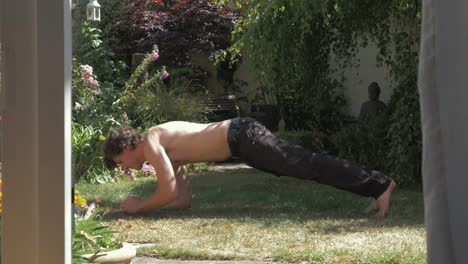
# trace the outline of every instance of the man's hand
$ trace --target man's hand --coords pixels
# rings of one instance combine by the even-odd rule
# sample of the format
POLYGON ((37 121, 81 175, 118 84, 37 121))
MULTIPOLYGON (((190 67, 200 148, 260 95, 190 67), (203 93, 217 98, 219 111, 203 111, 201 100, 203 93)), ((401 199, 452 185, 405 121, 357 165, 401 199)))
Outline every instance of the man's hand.
POLYGON ((137 213, 138 209, 139 209, 141 204, 143 200, 138 197, 134 196, 128 196, 126 200, 120 204, 120 208, 123 212, 132 214, 137 213))

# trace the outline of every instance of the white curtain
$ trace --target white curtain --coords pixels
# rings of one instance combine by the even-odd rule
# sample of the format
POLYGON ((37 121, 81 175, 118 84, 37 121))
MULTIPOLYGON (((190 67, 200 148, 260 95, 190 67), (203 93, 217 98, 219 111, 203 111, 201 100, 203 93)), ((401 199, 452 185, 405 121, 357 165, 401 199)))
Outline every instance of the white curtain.
POLYGON ((468 263, 468 106, 468 3, 464 1, 445 1, 423 0, 423 9, 421 47, 419 61, 419 87, 422 117, 423 143, 423 174, 425 213, 427 236, 428 263, 468 263))

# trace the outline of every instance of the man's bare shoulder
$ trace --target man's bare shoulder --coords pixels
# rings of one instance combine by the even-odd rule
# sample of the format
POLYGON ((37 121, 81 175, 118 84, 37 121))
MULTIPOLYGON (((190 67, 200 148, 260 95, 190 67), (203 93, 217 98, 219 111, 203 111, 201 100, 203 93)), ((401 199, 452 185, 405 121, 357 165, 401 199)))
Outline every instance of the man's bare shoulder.
POLYGON ((158 126, 154 126, 150 128, 149 128, 144 136, 144 140, 143 141, 145 146, 150 146, 154 147, 161 144, 161 138, 163 137, 164 131, 165 130, 158 126))
POLYGON ((162 128, 158 125, 154 126, 148 129, 146 134, 145 135, 146 138, 151 137, 159 137, 160 133, 162 132, 162 128))

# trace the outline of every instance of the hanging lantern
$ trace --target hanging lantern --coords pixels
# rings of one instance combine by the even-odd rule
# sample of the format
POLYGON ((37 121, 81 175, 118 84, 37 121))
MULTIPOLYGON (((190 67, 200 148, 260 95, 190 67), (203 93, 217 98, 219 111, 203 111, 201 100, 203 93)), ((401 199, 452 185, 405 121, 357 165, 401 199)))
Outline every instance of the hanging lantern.
POLYGON ((90 0, 90 1, 87 5, 87 20, 94 21, 100 21, 100 11, 101 7, 97 0, 90 0))

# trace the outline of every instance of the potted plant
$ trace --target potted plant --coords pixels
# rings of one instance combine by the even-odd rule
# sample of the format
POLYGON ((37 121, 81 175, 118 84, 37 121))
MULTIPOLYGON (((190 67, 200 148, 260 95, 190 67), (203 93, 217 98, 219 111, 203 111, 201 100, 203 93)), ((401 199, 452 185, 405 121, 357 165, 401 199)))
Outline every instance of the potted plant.
POLYGON ((106 264, 110 263, 117 264, 117 263, 126 264, 131 263, 132 258, 136 256, 136 247, 131 244, 122 242, 122 236, 116 236, 119 232, 114 231, 99 221, 94 220, 95 216, 94 210, 96 206, 95 202, 88 205, 85 199, 75 192, 75 225, 72 245, 73 251, 73 264, 84 263, 101 263, 106 264))

